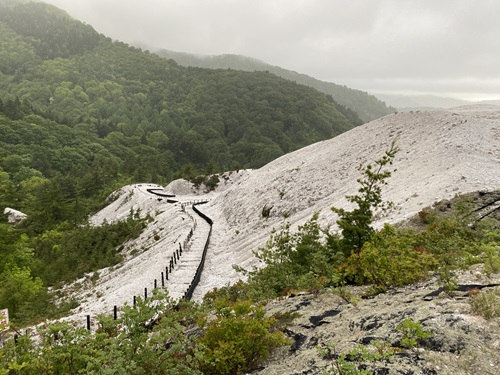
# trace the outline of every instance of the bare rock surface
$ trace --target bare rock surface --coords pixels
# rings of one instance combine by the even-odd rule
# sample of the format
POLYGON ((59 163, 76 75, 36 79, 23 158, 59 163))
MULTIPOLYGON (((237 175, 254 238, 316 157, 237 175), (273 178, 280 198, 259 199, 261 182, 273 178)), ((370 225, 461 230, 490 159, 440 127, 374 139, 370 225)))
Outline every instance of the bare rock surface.
POLYGON ((203 183, 198 186, 191 182, 184 179, 178 179, 173 181, 166 186, 165 190, 176 195, 206 195, 212 193, 212 195, 226 190, 235 184, 244 177, 252 173, 251 168, 246 170, 242 170, 225 172, 217 175, 219 181, 213 190, 212 190, 203 183))
MULTIPOLYGON (((452 297, 440 291, 440 287, 435 280, 412 286, 394 289, 371 298, 361 300, 355 304, 348 303, 337 295, 328 291, 318 295, 302 294, 269 303, 267 309, 270 314, 293 312, 300 314, 286 330, 293 343, 288 347, 279 349, 255 374, 264 375, 320 374, 325 370, 331 369, 339 355, 363 345, 369 350, 377 351, 369 342, 376 341, 385 341, 398 351, 388 359, 368 361, 362 361, 355 364, 376 374, 497 374, 500 363, 500 317, 489 321, 471 312, 470 297, 466 290, 483 285, 500 285, 500 275, 479 279, 469 272, 461 277, 462 292, 457 292, 452 297), (421 341, 415 348, 407 349, 401 345, 402 334, 396 327, 406 319, 410 319, 421 324, 424 329, 431 332, 432 336, 421 341)), ((361 294, 360 288, 353 288, 351 292, 361 294)))
POLYGON ((10 223, 19 223, 26 219, 27 215, 20 211, 7 207, 4 210, 4 215, 7 215, 9 224, 10 223))

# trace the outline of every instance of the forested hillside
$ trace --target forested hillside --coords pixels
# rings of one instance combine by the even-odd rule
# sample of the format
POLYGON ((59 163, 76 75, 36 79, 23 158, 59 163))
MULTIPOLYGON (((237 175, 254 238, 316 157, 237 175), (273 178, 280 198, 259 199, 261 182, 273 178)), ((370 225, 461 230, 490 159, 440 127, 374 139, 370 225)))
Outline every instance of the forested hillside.
POLYGON ((104 203, 106 196, 117 187, 134 182, 150 182, 165 183, 179 176, 190 178, 200 174, 232 169, 258 167, 286 153, 317 141, 330 138, 359 124, 354 114, 317 91, 264 72, 224 71, 182 67, 173 62, 98 34, 93 28, 69 17, 65 12, 47 4, 4 1, 0 5, 0 211, 9 206, 28 214, 28 219, 15 228, 6 223, 7 215, 1 215, 0 232, 0 305, 9 307, 14 314, 24 311, 42 311, 42 307, 23 309, 22 305, 32 305, 44 299, 45 287, 120 260, 115 248, 120 242, 138 233, 142 224, 132 212, 129 223, 110 227, 101 232, 96 229, 80 227, 89 213, 104 203))
MULTIPOLYGON (((166 58, 172 59, 182 65, 215 69, 236 69, 244 71, 267 71, 291 81, 311 87, 332 97, 335 101, 351 111, 356 113, 363 122, 367 122, 397 111, 378 99, 378 98, 365 92, 330 82, 322 81, 304 74, 299 73, 265 63, 259 60, 244 56, 239 55, 229 54, 210 56, 201 56, 180 52, 165 50, 160 50, 155 53, 166 58)), ((332 70, 336 69, 332 65, 332 70)))

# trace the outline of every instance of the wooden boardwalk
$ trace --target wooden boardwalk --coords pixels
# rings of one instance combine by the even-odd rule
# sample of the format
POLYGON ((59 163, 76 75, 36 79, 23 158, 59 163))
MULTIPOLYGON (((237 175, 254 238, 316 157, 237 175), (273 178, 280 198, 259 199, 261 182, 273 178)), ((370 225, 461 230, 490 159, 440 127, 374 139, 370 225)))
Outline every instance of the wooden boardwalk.
POLYGON ((169 275, 168 280, 165 281, 165 287, 168 291, 170 296, 175 300, 182 299, 190 286, 195 276, 199 266, 202 260, 205 244, 210 233, 210 225, 194 211, 192 205, 185 205, 186 212, 193 219, 193 234, 185 247, 169 275))

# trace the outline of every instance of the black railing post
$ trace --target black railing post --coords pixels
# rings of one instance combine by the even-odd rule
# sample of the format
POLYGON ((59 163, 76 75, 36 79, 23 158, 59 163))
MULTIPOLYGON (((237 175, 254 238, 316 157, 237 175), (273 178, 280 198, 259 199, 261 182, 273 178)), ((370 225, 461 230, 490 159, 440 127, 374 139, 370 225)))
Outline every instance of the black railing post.
POLYGON ((114 305, 114 320, 117 320, 117 307, 118 306, 114 305))
POLYGON ((166 286, 165 285, 164 272, 161 272, 162 287, 166 286))
POLYGON ((144 294, 145 298, 144 298, 146 301, 147 297, 147 288, 144 289, 144 294))
POLYGON ((86 320, 87 330, 91 331, 90 330, 90 315, 87 315, 87 322, 86 320))

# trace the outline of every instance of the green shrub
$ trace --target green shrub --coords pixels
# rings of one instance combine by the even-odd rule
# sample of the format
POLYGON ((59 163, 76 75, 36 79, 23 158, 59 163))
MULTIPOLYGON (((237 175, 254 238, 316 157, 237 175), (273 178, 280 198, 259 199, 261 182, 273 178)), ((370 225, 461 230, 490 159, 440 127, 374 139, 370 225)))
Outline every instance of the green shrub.
POLYGON ((406 348, 410 349, 414 347, 419 343, 420 343, 424 340, 433 336, 432 332, 424 330, 420 323, 407 318, 400 324, 396 327, 402 334, 401 345, 406 348))
POLYGON ((211 308, 215 308, 222 300, 224 304, 225 303, 233 303, 239 300, 246 300, 250 299, 248 291, 249 291, 248 284, 241 280, 231 285, 229 284, 225 286, 219 288, 215 288, 205 294, 203 298, 203 303, 211 308))
POLYGON ((422 246, 435 256, 438 262, 438 275, 440 279, 440 283, 444 286, 447 293, 452 293, 456 286, 456 280, 455 271, 459 269, 465 269, 471 257, 476 257, 481 256, 482 230, 475 228, 469 220, 465 220, 466 216, 462 212, 457 212, 447 217, 442 217, 435 220, 423 231, 418 234, 418 246, 422 246))
POLYGON ((374 347, 376 351, 376 358, 379 359, 390 359, 392 356, 400 351, 400 349, 394 347, 389 343, 385 341, 371 340, 370 345, 374 347))
POLYGON ((204 181, 205 186, 207 187, 208 191, 213 191, 217 187, 219 182, 220 182, 219 176, 217 174, 213 174, 215 175, 212 175, 204 181))
POLYGON ((195 342, 196 338, 189 333, 201 313, 197 306, 188 302, 182 302, 174 307, 169 301, 167 295, 156 292, 146 302, 139 298, 135 307, 125 306, 118 320, 114 320, 112 316, 99 316, 96 332, 90 332, 83 328, 78 328, 69 323, 59 323, 37 329, 40 338, 35 344, 29 336, 23 335, 15 342, 11 339, 5 346, 0 348, 0 374, 17 369, 19 374, 138 374, 177 374, 184 375, 201 374, 197 367, 200 354, 195 342))
POLYGON ((336 262, 331 257, 332 253, 323 238, 324 231, 317 222, 318 216, 316 213, 308 222, 298 228, 298 232, 292 232, 288 223, 284 225, 280 231, 274 231, 265 247, 261 248, 254 252, 255 256, 266 266, 262 268, 255 268, 250 271, 244 271, 249 277, 250 288, 263 299, 277 297, 291 290, 314 290, 324 286, 334 271, 336 262))
POLYGON ((340 283, 340 285, 333 287, 330 288, 331 292, 336 295, 343 299, 346 302, 351 304, 355 306, 357 305, 357 303, 361 301, 360 297, 354 295, 344 283, 340 283))
POLYGON ((489 319, 500 317, 500 288, 497 287, 493 289, 485 291, 480 291, 471 297, 471 305, 473 312, 484 317, 484 318, 489 319))
POLYGON ((483 243, 479 246, 482 252, 482 257, 484 261, 485 271, 487 275, 494 273, 498 273, 500 270, 500 244, 491 243, 483 243))
POLYGON ((200 368, 204 374, 242 374, 255 368, 261 361, 265 360, 273 349, 290 343, 283 333, 274 329, 277 323, 276 318, 265 318, 265 312, 261 306, 254 306, 248 301, 240 301, 218 309, 215 319, 210 322, 206 321, 203 325, 202 337, 199 341, 203 353, 200 362, 200 368))
POLYGON ((411 231, 405 230, 397 230, 393 227, 386 224, 383 229, 375 234, 370 242, 365 243, 361 252, 352 254, 345 266, 346 272, 359 283, 373 283, 377 288, 384 290, 394 286, 400 286, 414 283, 429 277, 429 272, 437 267, 437 261, 433 254, 429 253, 424 247, 419 247, 415 246, 416 240, 415 236, 411 231))
POLYGON ((366 368, 368 363, 373 363, 377 361, 386 360, 390 359, 398 350, 397 348, 393 348, 390 344, 384 341, 371 341, 370 344, 375 350, 372 349, 364 345, 360 344, 355 348, 346 353, 337 353, 336 350, 335 345, 329 344, 328 348, 321 350, 323 357, 333 359, 330 367, 323 371, 323 375, 370 375, 373 373, 366 368))
POLYGON ((418 212, 418 214, 419 218, 422 224, 430 224, 435 221, 437 216, 435 210, 427 209, 429 208, 425 208, 418 212))

